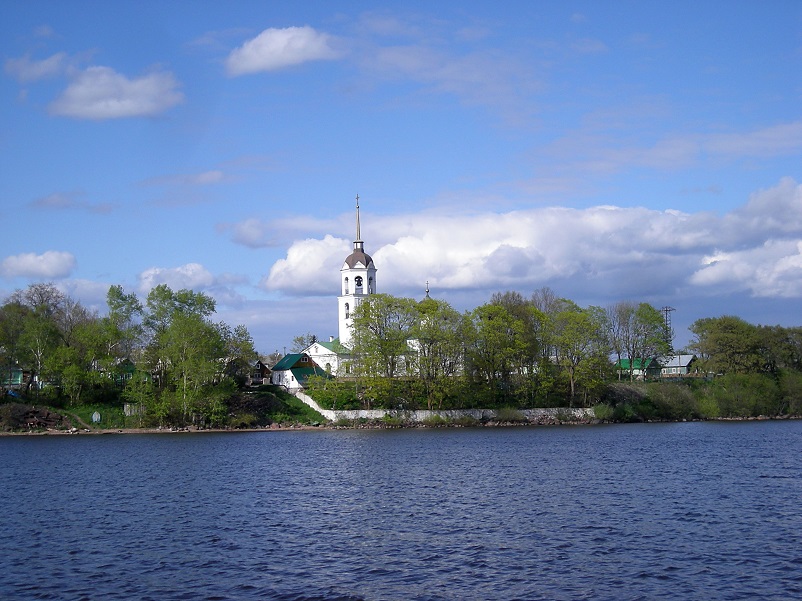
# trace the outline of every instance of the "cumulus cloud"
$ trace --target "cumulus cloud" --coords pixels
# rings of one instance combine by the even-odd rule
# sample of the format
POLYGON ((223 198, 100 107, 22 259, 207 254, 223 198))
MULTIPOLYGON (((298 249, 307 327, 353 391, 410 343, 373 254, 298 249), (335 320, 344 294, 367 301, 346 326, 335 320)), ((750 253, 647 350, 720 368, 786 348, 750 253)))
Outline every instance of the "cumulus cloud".
POLYGON ((204 289, 215 285, 215 277, 203 265, 196 263, 190 263, 174 268, 152 267, 139 274, 138 278, 140 291, 146 293, 157 285, 164 284, 175 290, 182 289, 204 289))
POLYGON ((63 251, 47 251, 39 255, 32 253, 25 253, 6 257, 0 265, 0 273, 7 278, 21 277, 50 279, 55 278, 63 278, 70 275, 76 265, 76 259, 71 253, 63 251))
MULTIPOLYGON (((427 279, 433 288, 456 291, 465 290, 535 289, 545 285, 565 290, 594 290, 594 295, 619 299, 637 295, 674 296, 679 290, 704 294, 711 290, 747 293, 754 296, 783 297, 802 296, 802 186, 787 178, 774 187, 755 194, 741 208, 726 215, 605 206, 582 209, 551 207, 506 212, 456 216, 432 213, 386 217, 363 216, 362 231, 368 253, 372 255, 379 270, 379 290, 399 294, 419 289, 427 279)), ((293 294, 325 294, 336 288, 338 269, 351 248, 348 241, 328 235, 321 239, 307 239, 292 243, 285 258, 275 262, 262 284, 263 288, 293 294)))
POLYGON ((226 61, 227 72, 231 77, 265 71, 271 71, 316 60, 330 60, 339 58, 341 54, 335 47, 334 37, 307 26, 301 27, 269 28, 231 52, 226 61))
POLYGON ((344 259, 349 251, 350 243, 344 239, 326 235, 322 240, 308 239, 294 243, 288 251, 286 259, 281 259, 275 262, 269 273, 259 285, 263 288, 270 291, 278 290, 291 294, 329 294, 338 287, 338 273, 344 259))
POLYGON ((184 101, 184 96, 179 90, 179 83, 171 73, 163 71, 155 71, 137 78, 130 79, 108 67, 102 66, 93 66, 79 72, 60 96, 50 104, 49 110, 53 114, 81 119, 100 120, 157 115, 184 101))
POLYGON ((67 67, 67 55, 63 52, 59 52, 47 58, 39 60, 34 60, 28 55, 18 58, 10 58, 6 60, 4 66, 6 73, 14 77, 19 81, 23 83, 33 82, 38 80, 61 75, 67 67))

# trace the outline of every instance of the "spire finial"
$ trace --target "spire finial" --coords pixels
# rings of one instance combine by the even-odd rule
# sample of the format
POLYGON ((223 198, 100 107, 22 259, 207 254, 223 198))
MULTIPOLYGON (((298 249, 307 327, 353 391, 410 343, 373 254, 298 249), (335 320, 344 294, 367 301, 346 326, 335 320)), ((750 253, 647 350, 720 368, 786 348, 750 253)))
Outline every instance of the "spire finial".
POLYGON ((426 298, 430 298, 429 293, 430 292, 429 287, 429 283, 427 279, 426 283, 426 287, 425 290, 426 298))
POLYGON ((355 242, 361 242, 360 222, 359 209, 359 196, 357 193, 356 198, 356 238, 355 242))

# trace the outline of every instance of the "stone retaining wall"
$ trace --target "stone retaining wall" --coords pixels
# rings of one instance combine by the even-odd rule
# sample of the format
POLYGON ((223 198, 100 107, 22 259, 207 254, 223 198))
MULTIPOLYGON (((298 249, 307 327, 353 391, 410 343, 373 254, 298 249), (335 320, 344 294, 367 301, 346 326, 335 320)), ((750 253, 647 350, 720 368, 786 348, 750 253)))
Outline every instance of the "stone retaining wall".
MULTIPOLYGON (((462 418, 471 418, 481 421, 490 421, 496 418, 497 411, 484 409, 446 410, 437 411, 431 410, 418 410, 412 411, 377 409, 371 410, 329 410, 321 408, 314 399, 300 391, 294 391, 295 396, 329 420, 334 422, 342 420, 354 421, 362 419, 373 420, 379 420, 387 416, 400 418, 412 422, 424 422, 437 417, 452 421, 462 418)), ((517 410, 530 421, 540 421, 544 419, 555 419, 566 415, 578 420, 594 418, 593 410, 588 408, 540 408, 517 410)))

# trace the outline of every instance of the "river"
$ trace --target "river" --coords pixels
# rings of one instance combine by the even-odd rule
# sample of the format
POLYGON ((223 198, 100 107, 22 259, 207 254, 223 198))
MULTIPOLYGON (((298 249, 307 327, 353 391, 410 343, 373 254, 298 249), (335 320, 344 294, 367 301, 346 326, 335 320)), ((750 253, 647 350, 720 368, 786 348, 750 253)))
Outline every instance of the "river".
POLYGON ((276 431, 248 433, 0 437, 0 599, 119 600, 514 600, 790 599, 802 597, 802 421, 453 429, 276 431))

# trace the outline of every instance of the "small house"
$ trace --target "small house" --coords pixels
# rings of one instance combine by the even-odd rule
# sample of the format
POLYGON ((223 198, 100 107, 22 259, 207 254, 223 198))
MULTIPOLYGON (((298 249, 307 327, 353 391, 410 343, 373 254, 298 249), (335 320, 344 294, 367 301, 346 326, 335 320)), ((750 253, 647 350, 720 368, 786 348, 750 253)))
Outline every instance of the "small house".
POLYGON ((690 354, 682 354, 670 356, 660 358, 661 370, 661 377, 666 378, 678 378, 687 376, 696 370, 693 364, 696 362, 696 355, 690 354))
POLYGON ((315 363, 307 353, 296 353, 287 355, 272 367, 271 383, 275 385, 279 385, 284 387, 288 390, 296 390, 304 388, 306 382, 309 377, 315 375, 330 377, 328 373, 315 363))
POLYGON ((641 380, 651 378, 658 378, 661 374, 661 365, 656 358, 636 358, 631 360, 627 358, 616 363, 615 368, 616 372, 621 376, 629 378, 631 373, 633 379, 641 380))

